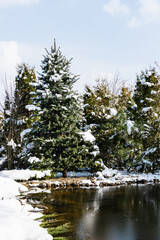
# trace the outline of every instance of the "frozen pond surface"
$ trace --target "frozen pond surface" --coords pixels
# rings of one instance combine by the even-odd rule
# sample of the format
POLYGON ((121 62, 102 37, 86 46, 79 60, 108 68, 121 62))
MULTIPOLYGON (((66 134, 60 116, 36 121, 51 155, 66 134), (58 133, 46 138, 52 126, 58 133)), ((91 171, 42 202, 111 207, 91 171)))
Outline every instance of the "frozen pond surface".
POLYGON ((155 185, 136 185, 124 186, 96 189, 79 189, 55 190, 50 193, 40 193, 36 195, 32 194, 29 198, 40 200, 43 199, 45 204, 49 209, 49 213, 55 212, 62 215, 64 223, 70 223, 73 227, 73 239, 84 240, 160 240, 160 184, 155 185))

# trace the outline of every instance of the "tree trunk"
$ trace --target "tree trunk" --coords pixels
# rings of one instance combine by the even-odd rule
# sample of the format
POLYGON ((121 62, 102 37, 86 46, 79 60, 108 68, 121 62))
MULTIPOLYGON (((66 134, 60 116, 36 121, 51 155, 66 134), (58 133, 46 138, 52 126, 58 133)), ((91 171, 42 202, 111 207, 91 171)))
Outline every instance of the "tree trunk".
MULTIPOLYGON (((7 156, 8 166, 8 170, 12 170, 13 168, 13 146, 9 146, 7 143, 7 156)), ((10 117, 9 130, 8 136, 7 140, 8 138, 8 144, 13 138, 14 140, 14 126, 13 121, 13 117, 12 113, 10 117)))
POLYGON ((8 156, 8 170, 12 170, 13 168, 13 151, 12 146, 8 146, 8 151, 7 156, 8 154, 7 158, 8 156))
POLYGON ((63 178, 67 178, 67 169, 64 169, 63 172, 63 178))

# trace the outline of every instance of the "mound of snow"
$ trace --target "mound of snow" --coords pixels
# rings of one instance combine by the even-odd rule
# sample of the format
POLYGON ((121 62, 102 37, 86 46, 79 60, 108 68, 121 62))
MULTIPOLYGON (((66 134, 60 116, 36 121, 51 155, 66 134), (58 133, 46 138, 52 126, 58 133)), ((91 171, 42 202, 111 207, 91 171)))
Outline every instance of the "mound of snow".
POLYGON ((127 120, 126 123, 127 127, 127 131, 130 136, 132 128, 134 126, 133 121, 129 120, 127 120))
POLYGON ((27 170, 4 170, 0 172, 0 176, 3 177, 4 177, 16 180, 27 180, 31 178, 35 177, 39 179, 40 179, 46 176, 50 176, 50 170, 43 171, 39 171, 26 169, 27 170))
POLYGON ((29 212, 25 210, 25 206, 21 205, 20 201, 16 199, 8 199, 6 200, 1 200, 0 203, 0 240, 48 240, 52 240, 52 237, 48 234, 46 229, 44 229, 39 226, 39 222, 37 222, 33 220, 29 217, 29 212))
POLYGON ((116 170, 111 168, 107 168, 104 164, 105 163, 101 162, 101 165, 103 169, 101 172, 99 170, 96 174, 96 176, 95 180, 107 183, 118 184, 124 184, 128 182, 133 182, 131 183, 138 182, 139 182, 143 180, 147 182, 154 182, 154 180, 156 180, 160 182, 160 171, 155 173, 156 174, 148 173, 137 173, 133 172, 129 173, 125 171, 116 170))
POLYGON ((84 140, 84 141, 88 141, 92 143, 93 142, 95 141, 95 137, 92 135, 91 130, 87 130, 89 131, 83 132, 78 133, 81 134, 84 140))
POLYGON ((7 199, 12 198, 17 195, 19 195, 20 191, 27 191, 28 189, 24 186, 18 183, 11 179, 5 178, 0 176, 0 199, 7 199))
POLYGON ((24 186, 19 183, 16 183, 14 180, 5 178, 6 177, 0 177, 0 240, 52 240, 52 236, 48 234, 47 230, 42 228, 39 226, 39 222, 32 220, 34 219, 41 216, 40 212, 39 214, 29 212, 34 210, 32 206, 27 204, 26 204, 25 200, 20 201, 15 197, 21 193, 18 191, 27 191, 28 189, 24 186))

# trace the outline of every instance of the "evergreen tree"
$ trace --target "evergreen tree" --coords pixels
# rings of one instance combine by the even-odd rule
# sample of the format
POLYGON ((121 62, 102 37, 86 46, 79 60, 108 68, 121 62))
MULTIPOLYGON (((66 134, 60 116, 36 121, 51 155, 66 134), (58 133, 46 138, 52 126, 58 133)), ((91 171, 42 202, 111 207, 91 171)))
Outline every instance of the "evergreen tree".
POLYGON ((137 129, 133 122, 131 118, 130 111, 134 104, 132 98, 132 91, 128 88, 123 85, 120 92, 118 96, 111 95, 107 84, 98 82, 97 86, 95 86, 93 90, 87 86, 84 96, 85 115, 87 123, 91 127, 92 132, 96 139, 96 143, 100 150, 100 156, 108 167, 112 167, 120 169, 124 169, 132 170, 133 168, 135 154, 137 150, 136 142, 134 142, 134 137, 138 139, 138 134, 137 129))
POLYGON ((85 116, 87 123, 92 131, 92 133, 96 139, 96 145, 99 147, 100 153, 99 157, 102 158, 102 159, 107 166, 112 167, 114 163, 113 151, 111 141, 111 139, 114 134, 113 118, 114 118, 117 113, 117 109, 116 111, 115 106, 116 97, 112 95, 111 94, 106 83, 103 81, 98 81, 96 86, 95 86, 93 90, 90 87, 86 86, 86 90, 84 96, 84 110, 85 116))
POLYGON ((3 109, 2 112, 0 114, 0 169, 1 167, 1 166, 3 163, 5 159, 4 158, 5 148, 4 150, 3 143, 3 127, 2 122, 4 117, 3 114, 3 109))
POLYGON ((14 124, 15 122, 14 131, 14 141, 16 145, 15 154, 15 166, 19 168, 24 168, 28 167, 28 165, 27 161, 23 161, 21 157, 21 152, 23 148, 24 143, 23 142, 23 137, 21 136, 21 132, 31 126, 32 121, 30 117, 31 114, 30 111, 26 108, 30 106, 32 101, 33 95, 35 95, 35 91, 36 77, 35 73, 34 68, 30 67, 23 63, 17 67, 17 75, 15 81, 14 103, 14 108, 13 106, 14 114, 14 124))
POLYGON ((5 156, 5 160, 1 166, 2 170, 4 168, 8 168, 8 170, 9 170, 13 169, 14 165, 14 150, 15 146, 13 138, 14 138, 14 127, 13 108, 13 99, 11 99, 11 98, 8 91, 6 89, 5 93, 6 93, 4 105, 4 117, 2 120, 2 134, 1 138, 3 151, 6 157, 5 156))
POLYGON ((52 46, 50 52, 46 50, 47 53, 43 60, 41 65, 42 71, 39 78, 39 82, 36 88, 37 97, 34 100, 33 109, 37 110, 38 119, 32 124, 32 130, 29 134, 29 138, 26 145, 31 162, 33 159, 33 166, 46 169, 49 168, 53 170, 58 170, 63 172, 63 176, 66 177, 68 170, 75 170, 79 168, 90 167, 91 169, 94 165, 92 152, 94 149, 92 145, 89 141, 85 142, 82 136, 83 136, 80 124, 80 120, 82 113, 79 104, 78 96, 76 94, 73 90, 73 84, 77 81, 77 77, 70 73, 70 66, 71 60, 68 61, 62 54, 59 48, 57 50, 55 43, 53 48, 52 46), (40 161, 36 162, 37 158, 40 161))
POLYGON ((128 107, 132 101, 132 93, 131 89, 130 89, 123 84, 116 103, 117 114, 113 120, 114 132, 114 134, 112 138, 111 137, 112 142, 113 154, 114 154, 115 164, 119 169, 124 169, 124 168, 129 170, 131 167, 133 159, 133 152, 132 145, 133 145, 132 141, 132 137, 134 130, 132 123, 130 120, 129 112, 128 111, 128 107))
POLYGON ((9 92, 7 90, 6 93, 4 108, 4 117, 2 121, 2 134, 1 138, 3 151, 6 157, 5 158, 6 161, 2 164, 1 168, 8 168, 9 170, 15 168, 24 168, 28 167, 28 162, 22 161, 21 154, 22 149, 23 145, 23 140, 21 136, 21 132, 25 129, 30 126, 31 123, 29 111, 25 108, 31 103, 32 93, 34 90, 34 86, 31 85, 36 81, 34 70, 33 68, 29 68, 27 65, 23 64, 18 66, 17 71, 17 76, 15 81, 16 85, 15 88, 14 97, 10 96, 9 92))
POLYGON ((152 170, 154 171, 158 166, 157 162, 159 158, 158 156, 159 152, 159 130, 160 132, 159 123, 159 113, 160 103, 159 99, 160 93, 160 77, 157 72, 155 68, 151 68, 141 73, 141 75, 137 77, 137 81, 134 93, 133 98, 135 102, 135 105, 133 109, 133 119, 138 128, 139 134, 139 154, 136 161, 137 169, 142 170, 148 171, 152 170))
POLYGON ((0 160, 2 157, 2 120, 3 118, 1 114, 0 115, 0 160))

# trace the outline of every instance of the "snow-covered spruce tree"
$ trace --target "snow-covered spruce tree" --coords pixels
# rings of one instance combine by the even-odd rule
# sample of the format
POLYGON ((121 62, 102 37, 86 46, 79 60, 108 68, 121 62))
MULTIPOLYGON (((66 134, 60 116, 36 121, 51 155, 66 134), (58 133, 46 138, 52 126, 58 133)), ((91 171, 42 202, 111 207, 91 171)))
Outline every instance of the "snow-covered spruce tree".
POLYGON ((134 93, 133 98, 135 102, 135 105, 133 109, 133 119, 135 123, 138 127, 139 135, 139 145, 140 147, 139 156, 137 156, 136 166, 138 170, 145 171, 155 171, 158 166, 160 148, 159 144, 160 136, 159 113, 160 103, 159 98, 160 100, 160 77, 157 72, 155 68, 149 68, 151 69, 144 71, 146 72, 141 72, 140 76, 138 76, 134 93))
POLYGON ((113 167, 114 163, 113 148, 113 146, 111 142, 111 137, 113 136, 114 132, 113 119, 116 115, 118 111, 114 108, 115 104, 115 101, 116 97, 112 95, 111 95, 110 91, 105 83, 106 82, 97 82, 97 84, 92 90, 90 87, 86 86, 86 88, 84 96, 84 111, 87 124, 88 125, 89 125, 92 132, 96 140, 96 144, 99 148, 100 153, 99 156, 104 162, 108 167, 113 167))
POLYGON ((139 157, 139 151, 142 147, 140 141, 141 141, 141 137, 136 124, 133 120, 133 116, 132 112, 135 106, 135 104, 132 98, 132 90, 127 87, 123 86, 122 87, 121 91, 118 97, 118 100, 116 104, 117 112, 116 118, 112 120, 114 120, 114 133, 115 133, 112 138, 113 142, 114 140, 115 142, 113 146, 113 149, 116 162, 119 162, 119 168, 124 169, 124 168, 128 170, 129 171, 135 170, 135 160, 138 155, 139 157))
POLYGON ((23 64, 17 66, 17 75, 15 79, 14 103, 13 111, 15 127, 14 125, 14 141, 16 145, 15 151, 15 167, 20 168, 24 168, 28 167, 28 165, 27 161, 23 161, 21 157, 21 153, 23 146, 23 139, 21 135, 21 132, 26 129, 30 127, 32 121, 30 117, 31 113, 30 112, 27 108, 26 106, 30 106, 32 101, 33 94, 35 94, 35 89, 34 85, 36 82, 36 77, 35 73, 34 68, 30 67, 23 63, 23 64))
POLYGON ((25 107, 26 105, 31 103, 32 91, 34 91, 34 87, 29 84, 36 82, 35 81, 35 76, 34 69, 29 67, 24 64, 18 66, 17 71, 17 75, 15 81, 16 86, 15 87, 14 95, 10 93, 6 89, 6 94, 4 106, 4 116, 2 122, 2 137, 1 135, 3 152, 5 156, 5 162, 1 165, 1 169, 6 168, 10 169, 17 168, 24 168, 28 167, 28 162, 22 161, 21 154, 20 155, 23 145, 23 140, 21 137, 21 132, 25 129, 29 127, 31 123, 30 120, 30 115, 29 111, 25 107))
POLYGON ((15 146, 13 141, 14 133, 14 127, 13 108, 13 99, 11 99, 11 97, 8 91, 6 89, 5 93, 6 93, 5 97, 3 118, 2 121, 2 129, 1 134, 2 132, 1 138, 1 142, 3 150, 4 157, 4 161, 2 165, 1 164, 1 169, 6 168, 9 170, 13 169, 14 165, 14 148, 15 146))
POLYGON ((58 170, 63 172, 63 177, 67 177, 67 170, 74 170, 86 167, 93 168, 94 166, 92 151, 94 151, 93 145, 88 141, 84 141, 80 123, 80 119, 82 114, 79 105, 79 101, 77 96, 73 89, 73 85, 77 80, 77 76, 70 73, 70 66, 71 60, 68 61, 62 54, 59 48, 57 50, 55 43, 53 48, 51 46, 51 52, 47 51, 46 55, 43 60, 41 65, 42 71, 39 78, 39 82, 36 88, 37 97, 34 100, 33 108, 37 109, 38 119, 33 123, 31 132, 30 132, 27 145, 29 160, 33 160, 33 166, 36 168, 58 170))
POLYGON ((112 142, 114 156, 115 162, 118 168, 123 169, 125 169, 124 168, 129 170, 131 167, 133 159, 133 151, 132 147, 133 143, 132 144, 133 125, 131 121, 130 120, 128 109, 129 102, 133 101, 132 100, 132 90, 127 87, 123 84, 120 92, 117 99, 116 105, 117 113, 115 117, 113 119, 114 133, 110 139, 112 142))
POLYGON ((138 137, 137 129, 130 117, 130 109, 133 105, 132 92, 128 87, 122 86, 121 90, 118 95, 111 95, 107 85, 103 82, 102 84, 98 83, 98 85, 92 89, 90 87, 86 87, 86 91, 84 95, 85 116, 87 123, 96 139, 96 143, 100 150, 100 156, 108 167, 112 167, 120 169, 126 169, 131 170, 133 167, 134 158, 134 154, 136 151, 136 144, 133 139, 138 137))
POLYGON ((1 167, 1 166, 5 160, 5 154, 4 156, 5 150, 3 146, 3 127, 2 123, 4 116, 3 117, 4 113, 3 115, 3 109, 0 113, 0 169, 1 167))
POLYGON ((2 148, 2 120, 3 118, 1 114, 0 115, 0 161, 1 163, 3 149, 2 148))

